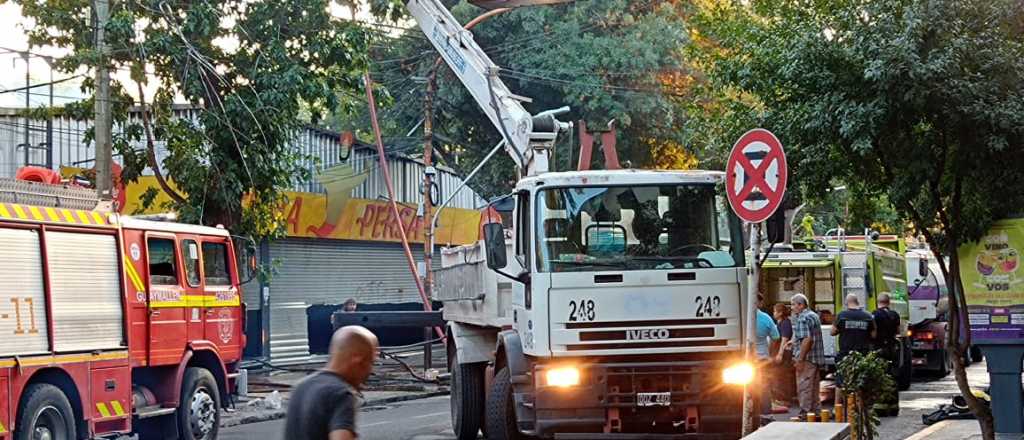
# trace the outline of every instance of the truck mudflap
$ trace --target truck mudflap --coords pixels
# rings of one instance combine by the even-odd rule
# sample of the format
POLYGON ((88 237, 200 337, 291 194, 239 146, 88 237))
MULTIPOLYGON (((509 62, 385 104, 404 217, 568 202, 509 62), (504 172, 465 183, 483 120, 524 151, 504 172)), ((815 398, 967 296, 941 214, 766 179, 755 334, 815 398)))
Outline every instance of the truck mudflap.
POLYGON ((580 385, 573 387, 544 387, 542 379, 547 368, 561 366, 563 362, 534 365, 533 372, 536 379, 532 399, 525 399, 528 406, 532 406, 535 419, 533 432, 543 438, 598 438, 602 439, 671 438, 738 438, 742 410, 742 388, 721 383, 721 373, 727 362, 720 360, 701 361, 604 363, 576 364, 580 371, 580 385))

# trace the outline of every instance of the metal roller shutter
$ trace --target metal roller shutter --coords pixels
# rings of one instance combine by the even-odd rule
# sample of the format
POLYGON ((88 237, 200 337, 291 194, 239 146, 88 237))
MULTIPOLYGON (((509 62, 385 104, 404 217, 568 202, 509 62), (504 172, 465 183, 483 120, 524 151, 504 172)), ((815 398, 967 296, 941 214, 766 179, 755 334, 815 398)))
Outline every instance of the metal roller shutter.
POLYGON ((49 270, 54 328, 54 343, 56 351, 81 351, 124 347, 125 341, 123 327, 123 310, 118 252, 114 236, 82 233, 47 232, 45 238, 49 270))
MULTIPOLYGON (((300 362, 309 359, 306 308, 316 304, 341 304, 348 298, 354 298, 360 303, 396 303, 421 301, 407 264, 401 244, 314 239, 289 238, 270 243, 270 259, 281 263, 270 283, 270 349, 272 362, 300 362)), ((417 261, 422 261, 422 244, 415 244, 412 249, 417 261)), ((440 257, 435 255, 434 263, 439 265, 440 257)))
POLYGON ((0 249, 4 250, 3 263, 0 267, 0 278, 3 282, 4 291, 0 297, 0 306, 5 311, 0 316, 0 332, 4 337, 0 338, 0 356, 9 356, 48 352, 45 299, 43 287, 42 264, 38 231, 14 229, 0 229, 0 249))

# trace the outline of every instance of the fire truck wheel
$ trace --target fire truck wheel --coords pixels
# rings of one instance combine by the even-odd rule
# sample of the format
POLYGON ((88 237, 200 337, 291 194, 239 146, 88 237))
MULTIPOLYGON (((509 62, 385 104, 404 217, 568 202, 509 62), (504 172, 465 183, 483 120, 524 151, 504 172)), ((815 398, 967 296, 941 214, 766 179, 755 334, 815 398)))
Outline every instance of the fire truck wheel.
POLYGON ((39 383, 31 385, 26 389, 19 408, 15 440, 76 440, 76 435, 75 417, 68 399, 60 389, 50 384, 39 383))
POLYGON ((190 367, 186 369, 183 379, 181 398, 178 414, 179 431, 183 440, 212 440, 217 438, 220 421, 220 398, 217 384, 212 374, 207 369, 190 367))
POLYGON ((457 359, 453 359, 451 382, 452 395, 450 401, 452 422, 456 436, 460 440, 476 439, 483 423, 485 402, 484 395, 484 369, 486 364, 479 363, 467 364, 457 364, 457 359))
POLYGON ((520 433, 518 429, 515 412, 513 390, 509 369, 505 366, 495 375, 490 394, 487 397, 487 412, 485 420, 488 440, 520 440, 524 438, 520 433))

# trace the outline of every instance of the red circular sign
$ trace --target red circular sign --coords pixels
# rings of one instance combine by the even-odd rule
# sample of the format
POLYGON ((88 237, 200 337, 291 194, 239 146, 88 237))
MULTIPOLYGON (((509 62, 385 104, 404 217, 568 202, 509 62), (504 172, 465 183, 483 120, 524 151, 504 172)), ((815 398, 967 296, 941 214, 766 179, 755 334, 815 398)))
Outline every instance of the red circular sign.
POLYGON ((786 189, 788 170, 782 144, 770 131, 758 128, 748 131, 734 144, 726 166, 726 192, 732 209, 742 220, 753 223, 759 223, 769 218, 781 204, 786 189))

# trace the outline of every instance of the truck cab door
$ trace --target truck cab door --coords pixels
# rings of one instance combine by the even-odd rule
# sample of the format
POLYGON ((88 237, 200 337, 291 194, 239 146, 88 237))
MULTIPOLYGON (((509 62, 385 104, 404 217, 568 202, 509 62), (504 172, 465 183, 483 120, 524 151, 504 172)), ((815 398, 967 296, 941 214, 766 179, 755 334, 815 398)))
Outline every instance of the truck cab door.
POLYGON ((205 330, 206 298, 201 273, 201 260, 199 242, 194 236, 180 239, 181 256, 184 275, 183 283, 186 297, 186 306, 187 333, 189 341, 208 340, 205 330))
POLYGON ((241 353, 244 348, 242 323, 243 321, 240 297, 238 273, 234 268, 235 259, 228 237, 204 237, 200 245, 205 304, 205 329, 206 339, 216 344, 223 360, 241 358, 241 353))
POLYGON ((147 233, 145 239, 145 248, 146 280, 149 297, 149 365, 175 364, 179 362, 186 345, 187 333, 185 309, 186 303, 185 291, 181 286, 182 276, 177 241, 173 235, 147 233))

